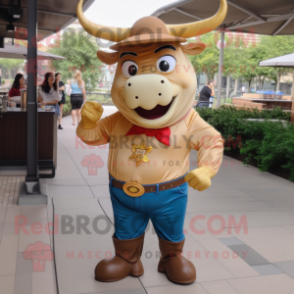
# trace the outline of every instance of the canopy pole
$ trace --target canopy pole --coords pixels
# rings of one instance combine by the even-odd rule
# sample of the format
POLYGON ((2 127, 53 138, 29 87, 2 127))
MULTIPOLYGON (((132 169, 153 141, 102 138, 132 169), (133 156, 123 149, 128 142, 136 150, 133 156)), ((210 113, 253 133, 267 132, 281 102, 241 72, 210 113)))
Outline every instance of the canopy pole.
POLYGON ((226 92, 226 96, 224 100, 224 103, 226 103, 226 98, 229 98, 230 94, 230 75, 227 75, 227 79, 226 92))
POLYGON ((0 48, 4 48, 5 47, 4 42, 5 44, 4 40, 4 37, 0 36, 0 48))
POLYGON ((219 108, 221 104, 221 96, 222 82, 223 64, 224 45, 225 35, 225 31, 222 27, 221 32, 221 37, 220 50, 219 63, 218 80, 218 84, 217 101, 217 108, 219 108))
POLYGON ((38 169, 38 150, 37 137, 38 125, 37 106, 36 88, 37 54, 37 42, 36 38, 37 34, 37 0, 28 0, 28 53, 27 57, 28 61, 28 86, 27 93, 28 91, 27 108, 27 171, 26 182, 39 182, 38 169))
POLYGON ((38 168, 38 114, 36 90, 37 72, 37 0, 28 0, 28 48, 27 63, 28 61, 27 72, 28 79, 27 88, 27 175, 25 181, 21 187, 18 203, 20 205, 34 205, 47 204, 47 196, 41 194, 40 190, 38 168))

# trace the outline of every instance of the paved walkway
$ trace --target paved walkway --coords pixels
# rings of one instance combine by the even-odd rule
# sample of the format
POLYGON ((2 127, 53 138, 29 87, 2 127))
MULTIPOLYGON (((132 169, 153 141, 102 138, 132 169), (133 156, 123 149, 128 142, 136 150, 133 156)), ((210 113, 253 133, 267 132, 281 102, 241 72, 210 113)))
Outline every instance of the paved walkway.
MULTIPOLYGON (((64 131, 59 131, 58 158, 58 168, 54 179, 42 180, 42 187, 49 197, 49 206, 19 207, 15 205, 15 190, 24 171, 9 171, 9 177, 0 177, 0 294, 58 293, 63 294, 126 293, 155 293, 240 294, 292 294, 294 287, 294 195, 294 184, 271 174, 259 172, 256 168, 244 166, 239 162, 226 157, 217 176, 213 180, 212 188, 200 193, 190 189, 185 226, 186 242, 183 255, 191 260, 197 268, 197 282, 188 286, 173 285, 163 274, 156 271, 159 257, 159 251, 157 238, 151 224, 147 230, 142 258, 145 270, 144 276, 137 278, 129 277, 116 283, 99 283, 94 280, 93 271, 96 264, 101 258, 109 257, 114 253, 111 238, 113 231, 113 217, 108 188, 107 160, 108 150, 106 146, 90 148, 79 141, 75 136, 75 129, 71 124, 71 117, 66 117, 63 122, 64 131), (15 218, 18 214, 26 222, 18 234, 15 226, 15 218), (53 221, 56 229, 56 235, 49 234, 53 221), (92 153, 99 164, 93 164, 92 153), (55 255, 55 264, 52 258, 51 249, 55 255)), ((196 152, 191 153, 191 169, 196 167, 196 152)), ((115 111, 114 107, 105 107, 105 115, 115 111)), ((5 171, 0 171, 0 176, 6 176, 5 171)))

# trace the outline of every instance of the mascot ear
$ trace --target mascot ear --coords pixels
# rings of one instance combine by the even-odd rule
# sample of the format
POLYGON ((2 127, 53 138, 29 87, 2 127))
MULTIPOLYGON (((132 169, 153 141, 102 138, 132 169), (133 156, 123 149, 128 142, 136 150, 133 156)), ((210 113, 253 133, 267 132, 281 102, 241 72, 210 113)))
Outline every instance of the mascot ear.
POLYGON ((100 50, 97 53, 97 57, 104 63, 108 65, 111 65, 117 63, 119 60, 120 53, 118 52, 111 52, 111 53, 100 50))
POLYGON ((201 53, 205 50, 206 46, 206 44, 202 43, 189 43, 184 45, 180 44, 180 46, 183 52, 189 55, 197 55, 201 53))

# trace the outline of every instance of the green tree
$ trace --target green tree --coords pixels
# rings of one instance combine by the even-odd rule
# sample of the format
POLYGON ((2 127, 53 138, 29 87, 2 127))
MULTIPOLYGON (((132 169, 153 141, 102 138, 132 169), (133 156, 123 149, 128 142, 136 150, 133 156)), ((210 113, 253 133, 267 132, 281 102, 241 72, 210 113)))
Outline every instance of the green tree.
POLYGON ((200 73, 205 73, 207 78, 207 81, 211 79, 213 79, 214 75, 218 72, 219 58, 219 50, 216 45, 214 39, 214 33, 209 33, 202 36, 201 37, 201 42, 205 43, 207 47, 206 48, 204 52, 198 55, 192 56, 188 56, 192 64, 195 69, 195 72, 200 73))
POLYGON ((251 84, 254 78, 258 78, 261 89, 266 78, 273 80, 277 83, 276 90, 277 92, 279 89, 279 85, 280 79, 283 74, 287 74, 289 70, 284 68, 262 67, 258 66, 260 61, 288 54, 293 53, 294 43, 294 36, 278 36, 274 37, 270 36, 261 36, 260 42, 258 42, 256 46, 252 43, 248 45, 241 42, 236 45, 240 45, 236 47, 234 43, 224 50, 224 63, 228 68, 232 68, 234 65, 238 69, 231 75, 235 78, 241 78, 249 83, 249 90, 251 90, 251 84))
MULTIPOLYGON (((194 56, 188 56, 191 62, 197 73, 206 73, 207 80, 213 79, 214 75, 218 72, 219 64, 219 57, 220 51, 217 45, 219 34, 216 32, 212 32, 201 36, 201 42, 205 43, 207 46, 204 52, 198 55, 194 56)), ((244 75, 242 72, 242 65, 243 59, 242 54, 244 54, 244 48, 238 44, 237 45, 238 40, 231 41, 226 34, 225 39, 228 45, 224 50, 223 69, 223 76, 232 76, 235 80, 235 91, 236 93, 238 79, 244 75)))
POLYGON ((258 65, 259 60, 256 59, 256 55, 257 47, 251 45, 246 48, 243 48, 242 60, 242 64, 241 71, 243 79, 249 84, 249 92, 251 92, 251 85, 254 78, 257 77, 257 73, 256 69, 258 65))
POLYGON ((235 81, 234 90, 234 94, 236 94, 238 82, 238 79, 242 77, 243 73, 242 72, 242 60, 243 48, 234 42, 224 49, 224 75, 229 76, 231 76, 235 81))
POLYGON ((11 71, 16 68, 23 68, 24 64, 24 60, 18 59, 14 59, 2 58, 4 59, 0 59, 0 65, 7 69, 9 78, 10 81, 11 79, 11 71))
MULTIPOLYGON (((294 35, 288 36, 262 36, 257 48, 261 51, 265 53, 259 61, 260 61, 277 57, 292 53, 294 49, 294 35)), ((275 68, 271 67, 267 68, 265 66, 265 76, 273 80, 277 83, 276 90, 279 91, 280 79, 283 74, 286 74, 291 70, 282 68, 275 68)))
MULTIPOLYGON (((294 49, 294 35, 288 36, 262 36, 259 43, 257 47, 258 51, 256 53, 258 62, 260 61, 277 57, 292 53, 294 49)), ((257 67, 257 72, 261 82, 263 78, 262 84, 263 86, 264 78, 268 78, 275 81, 277 83, 276 87, 276 91, 279 91, 280 79, 283 74, 286 74, 292 70, 282 68, 266 67, 257 67)))
MULTIPOLYGON (((288 54, 293 53, 294 47, 294 35, 288 36, 261 36, 260 40, 257 44, 247 43, 236 36, 231 41, 226 34, 226 40, 228 45, 224 50, 223 75, 233 77, 235 80, 235 92, 237 89, 237 84, 239 77, 249 83, 249 88, 251 91, 251 83, 256 77, 259 81, 260 88, 263 89, 263 85, 266 78, 276 81, 277 85, 275 90, 279 91, 279 82, 282 75, 292 71, 290 69, 267 67, 260 67, 258 62, 268 59, 288 54)), ((219 50, 216 45, 219 33, 213 32, 201 36, 201 42, 205 43, 207 46, 206 50, 201 54, 194 56, 189 56, 191 62, 197 73, 201 73, 205 72, 208 80, 213 78, 214 74, 218 72, 219 60, 219 50)))
POLYGON ((99 49, 99 47, 94 38, 83 30, 77 31, 73 29, 69 29, 65 31, 60 40, 57 40, 57 42, 49 48, 48 52, 58 55, 63 56, 67 58, 66 60, 60 60, 51 62, 57 71, 62 73, 63 79, 65 81, 72 78, 75 70, 80 70, 82 73, 83 79, 85 82, 87 90, 91 89, 95 89, 100 77, 103 73, 101 72, 99 67, 102 65, 102 62, 98 59, 96 54, 99 49))

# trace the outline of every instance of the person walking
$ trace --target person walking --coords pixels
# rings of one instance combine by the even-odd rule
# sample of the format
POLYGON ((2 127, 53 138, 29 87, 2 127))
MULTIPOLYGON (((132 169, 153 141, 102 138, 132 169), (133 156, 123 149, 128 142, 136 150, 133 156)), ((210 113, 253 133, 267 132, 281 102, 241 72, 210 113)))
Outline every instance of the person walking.
POLYGON ((246 91, 246 89, 244 85, 241 87, 241 91, 242 95, 243 96, 246 91))
POLYGON ((76 118, 78 123, 80 122, 81 116, 81 108, 86 99, 85 83, 82 79, 82 75, 80 71, 78 70, 74 73, 74 77, 72 81, 71 82, 71 97, 70 95, 72 109, 71 113, 72 117, 72 124, 76 126, 76 118))
POLYGON ((214 86, 215 86, 215 82, 214 80, 210 80, 209 83, 202 88, 199 94, 199 100, 196 106, 197 109, 197 107, 201 108, 205 107, 209 107, 210 99, 212 97, 215 95, 214 86))
POLYGON ((63 107, 66 102, 65 99, 65 92, 64 94, 65 89, 65 85, 61 80, 61 74, 57 72, 55 75, 55 79, 57 80, 58 78, 59 82, 59 92, 61 100, 58 103, 60 110, 60 115, 58 121, 58 129, 63 130, 62 125, 61 127, 61 123, 63 112, 63 107))
POLYGON ((0 87, 2 87, 2 71, 0 67, 0 87))

